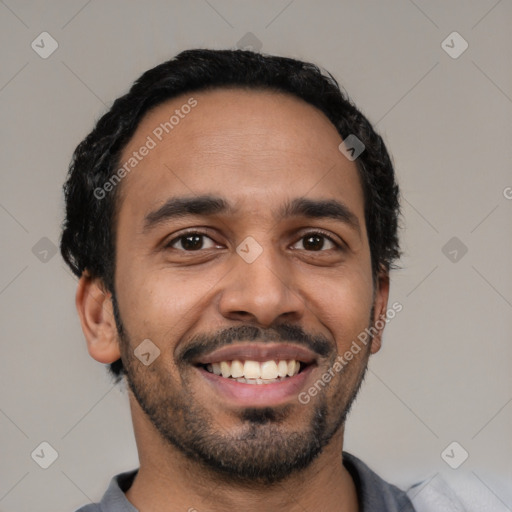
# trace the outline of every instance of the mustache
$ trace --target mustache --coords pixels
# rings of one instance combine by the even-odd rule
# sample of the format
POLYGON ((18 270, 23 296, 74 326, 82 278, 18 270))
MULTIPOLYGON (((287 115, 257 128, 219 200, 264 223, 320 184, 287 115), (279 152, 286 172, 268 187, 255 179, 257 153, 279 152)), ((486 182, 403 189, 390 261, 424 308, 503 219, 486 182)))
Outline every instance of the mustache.
POLYGON ((199 358, 219 348, 242 341, 285 342, 292 342, 306 347, 319 355, 324 357, 328 355, 332 348, 332 345, 326 337, 320 334, 316 335, 312 335, 305 332, 300 326, 296 326, 289 324, 281 324, 269 329, 264 329, 254 325, 234 326, 226 329, 222 329, 211 335, 207 334, 200 334, 193 337, 178 357, 178 360, 187 363, 194 359, 199 358))

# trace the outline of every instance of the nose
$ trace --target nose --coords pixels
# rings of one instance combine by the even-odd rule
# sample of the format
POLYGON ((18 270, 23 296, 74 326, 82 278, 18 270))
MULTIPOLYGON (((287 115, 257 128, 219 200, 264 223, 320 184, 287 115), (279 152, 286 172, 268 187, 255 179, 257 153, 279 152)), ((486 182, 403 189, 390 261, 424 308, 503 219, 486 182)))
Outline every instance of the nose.
POLYGON ((257 324, 263 327, 267 327, 282 321, 297 322, 303 317, 305 308, 304 301, 300 294, 293 269, 284 256, 276 254, 272 249, 267 248, 250 264, 237 254, 234 254, 234 268, 226 275, 219 303, 220 313, 226 318, 232 320, 240 320, 257 324))

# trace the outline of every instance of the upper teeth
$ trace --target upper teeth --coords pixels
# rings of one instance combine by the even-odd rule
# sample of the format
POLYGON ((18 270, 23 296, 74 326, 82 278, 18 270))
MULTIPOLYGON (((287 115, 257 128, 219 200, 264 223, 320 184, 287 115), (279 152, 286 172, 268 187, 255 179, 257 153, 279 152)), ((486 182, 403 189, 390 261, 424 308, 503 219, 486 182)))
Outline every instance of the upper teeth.
POLYGON ((279 377, 294 376, 299 372, 300 366, 300 362, 296 360, 280 360, 278 361, 272 360, 261 362, 250 360, 243 361, 237 360, 225 361, 209 364, 207 365, 207 369, 217 375, 221 375, 225 377, 253 379, 276 379, 279 377))

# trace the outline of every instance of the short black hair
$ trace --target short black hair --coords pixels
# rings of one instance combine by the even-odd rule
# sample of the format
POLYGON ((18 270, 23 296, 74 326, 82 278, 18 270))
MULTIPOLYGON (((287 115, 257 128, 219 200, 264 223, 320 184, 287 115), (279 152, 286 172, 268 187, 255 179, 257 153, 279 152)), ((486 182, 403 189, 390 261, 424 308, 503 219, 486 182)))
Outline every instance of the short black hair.
MULTIPOLYGON (((113 297, 116 322, 120 325, 114 287, 115 259, 116 205, 120 187, 114 187, 111 193, 98 197, 97 190, 113 177, 120 164, 120 155, 132 137, 142 119, 151 109, 168 100, 186 93, 224 88, 260 89, 290 94, 314 106, 324 113, 333 124, 343 140, 354 134, 365 146, 363 153, 355 160, 364 192, 365 214, 374 280, 381 269, 398 268, 394 262, 400 257, 398 234, 398 220, 400 213, 399 189, 390 157, 383 141, 363 114, 340 88, 335 78, 314 64, 295 59, 241 50, 191 49, 180 53, 173 58, 145 72, 134 83, 127 93, 115 100, 109 111, 102 116, 89 134, 75 149, 64 186, 66 212, 60 243, 61 254, 75 275, 80 277, 86 270, 91 277, 99 278, 113 297)), ((119 382, 124 372, 121 358, 109 365, 110 372, 119 382)))

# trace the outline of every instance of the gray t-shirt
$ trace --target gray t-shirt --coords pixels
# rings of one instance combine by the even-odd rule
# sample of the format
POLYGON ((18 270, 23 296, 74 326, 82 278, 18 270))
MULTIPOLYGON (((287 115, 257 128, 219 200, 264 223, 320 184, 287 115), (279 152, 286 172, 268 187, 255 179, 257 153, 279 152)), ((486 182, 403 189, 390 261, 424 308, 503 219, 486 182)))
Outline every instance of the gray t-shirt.
MULTIPOLYGON (((383 480, 359 459, 343 451, 343 462, 353 479, 357 490, 360 506, 359 512, 416 512, 406 494, 395 486, 388 483, 383 480)), ((86 505, 75 512, 139 512, 128 500, 124 494, 130 487, 138 471, 137 469, 114 476, 100 503, 86 505)))

